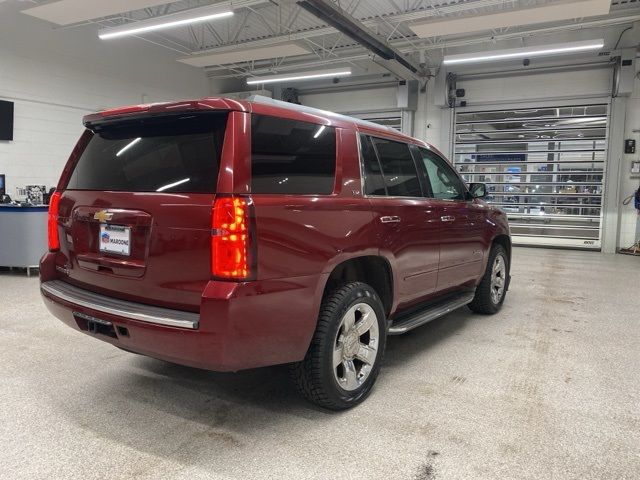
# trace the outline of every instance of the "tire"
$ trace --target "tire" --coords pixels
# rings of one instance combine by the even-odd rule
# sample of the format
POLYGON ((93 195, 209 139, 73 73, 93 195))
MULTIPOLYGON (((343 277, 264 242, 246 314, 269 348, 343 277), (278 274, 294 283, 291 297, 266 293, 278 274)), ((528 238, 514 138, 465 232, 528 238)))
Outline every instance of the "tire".
POLYGON ((500 310, 504 302, 506 296, 508 285, 508 278, 510 269, 509 260, 504 247, 498 244, 494 244, 491 249, 485 272, 480 283, 477 287, 473 301, 468 305, 471 310, 477 313, 488 314, 495 314, 500 310), (492 286, 493 271, 496 267, 496 263, 502 261, 501 275, 497 275, 498 280, 492 286), (502 282, 501 291, 497 294, 500 280, 502 282))
POLYGON ((326 295, 322 302, 316 330, 305 358, 291 367, 291 375, 301 394, 310 401, 322 407, 334 410, 341 410, 350 408, 360 403, 368 396, 379 373, 386 343, 386 321, 382 304, 377 294, 369 285, 359 282, 352 282, 341 286, 326 295))

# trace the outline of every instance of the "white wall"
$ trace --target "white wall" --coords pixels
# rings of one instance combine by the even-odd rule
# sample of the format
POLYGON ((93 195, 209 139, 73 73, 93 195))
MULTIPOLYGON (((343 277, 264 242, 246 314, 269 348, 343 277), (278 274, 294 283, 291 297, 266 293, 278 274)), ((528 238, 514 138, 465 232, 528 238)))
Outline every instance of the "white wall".
POLYGON ((344 91, 335 91, 324 93, 301 94, 298 101, 305 105, 339 113, 350 112, 350 113, 386 110, 397 110, 397 87, 393 86, 379 88, 368 88, 364 87, 356 90, 351 89, 344 91))
POLYGON ((83 129, 81 121, 84 114, 108 107, 130 104, 207 96, 209 89, 208 82, 202 70, 175 62, 175 57, 180 55, 136 39, 126 39, 110 42, 97 40, 96 27, 88 26, 71 29, 55 29, 48 23, 20 13, 0 3, 0 99, 15 101, 14 142, 0 141, 0 172, 7 175, 7 193, 13 196, 16 187, 31 184, 55 185, 69 154, 83 129))
MULTIPOLYGON (((636 175, 633 179, 630 172, 631 166, 631 161, 640 161, 640 80, 638 77, 640 74, 640 62, 636 62, 636 77, 634 83, 634 91, 627 101, 625 128, 624 139, 636 139, 636 154, 623 154, 622 159, 620 185, 620 202, 626 197, 633 194, 640 186, 640 179, 636 175)), ((635 210, 633 201, 627 206, 621 206, 620 221, 620 233, 618 245, 621 248, 627 248, 640 239, 640 218, 637 210, 635 210)))
POLYGON ((461 77, 456 86, 465 89, 466 94, 464 99, 470 107, 476 104, 499 103, 507 103, 523 101, 546 100, 592 96, 611 96, 612 70, 608 68, 598 68, 597 69, 554 72, 540 72, 532 70, 519 75, 485 78, 469 78, 461 77))

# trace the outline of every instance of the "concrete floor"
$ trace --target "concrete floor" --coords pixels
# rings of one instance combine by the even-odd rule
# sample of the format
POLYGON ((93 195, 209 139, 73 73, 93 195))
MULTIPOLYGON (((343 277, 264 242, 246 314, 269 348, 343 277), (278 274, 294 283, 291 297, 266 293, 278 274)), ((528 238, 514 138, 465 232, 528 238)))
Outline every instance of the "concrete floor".
POLYGON ((226 375, 186 368, 126 353, 68 329, 48 314, 39 299, 37 279, 8 273, 0 274, 0 479, 151 479, 441 479, 640 479, 640 258, 593 253, 520 248, 514 252, 513 281, 504 309, 493 317, 476 316, 464 308, 402 337, 390 338, 382 374, 370 398, 358 408, 342 413, 320 411, 299 398, 290 384, 283 366, 226 375))

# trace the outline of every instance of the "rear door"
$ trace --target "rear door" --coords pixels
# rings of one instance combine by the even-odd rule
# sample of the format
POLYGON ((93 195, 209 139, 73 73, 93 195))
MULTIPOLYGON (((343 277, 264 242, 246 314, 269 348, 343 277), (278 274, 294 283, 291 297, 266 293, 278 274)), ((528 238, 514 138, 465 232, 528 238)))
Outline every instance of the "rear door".
POLYGON ((209 114, 189 114, 142 118, 96 125, 83 151, 75 165, 60 201, 61 247, 56 263, 63 279, 80 287, 132 301, 196 311, 199 307, 201 294, 210 276, 211 209, 215 194, 227 113, 209 114))
POLYGON ((417 167, 407 144, 380 138, 361 135, 360 139, 364 178, 364 192, 371 204, 381 249, 395 261, 394 271, 399 304, 406 305, 424 298, 436 289, 439 257, 439 207, 430 199, 425 197, 419 177, 417 167))
POLYGON ((475 282, 481 273, 484 253, 483 238, 485 215, 485 210, 473 202, 468 196, 466 188, 463 183, 448 162, 431 150, 420 147, 419 152, 434 202, 439 206, 441 231, 440 256, 437 290, 441 291, 467 283, 475 282))

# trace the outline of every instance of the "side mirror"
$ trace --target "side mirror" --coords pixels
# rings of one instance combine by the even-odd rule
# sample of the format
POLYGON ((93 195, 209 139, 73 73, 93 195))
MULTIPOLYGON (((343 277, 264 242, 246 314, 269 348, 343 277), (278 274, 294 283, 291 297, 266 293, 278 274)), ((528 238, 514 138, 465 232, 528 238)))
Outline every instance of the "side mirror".
POLYGON ((483 183, 471 183, 469 186, 469 190, 472 197, 475 198, 482 198, 487 196, 487 188, 485 184, 483 183))

